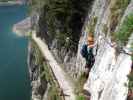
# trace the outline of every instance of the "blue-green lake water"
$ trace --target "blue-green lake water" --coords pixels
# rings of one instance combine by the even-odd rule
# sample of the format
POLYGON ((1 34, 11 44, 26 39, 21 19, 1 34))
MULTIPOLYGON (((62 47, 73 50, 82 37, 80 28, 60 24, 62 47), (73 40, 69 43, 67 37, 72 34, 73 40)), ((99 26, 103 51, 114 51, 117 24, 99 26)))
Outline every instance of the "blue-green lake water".
POLYGON ((27 50, 28 40, 25 38, 20 37, 16 36, 16 34, 12 32, 12 25, 20 21, 26 17, 27 13, 27 7, 23 5, 23 6, 14 5, 12 6, 0 6, 0 100, 30 100, 30 83, 28 71, 27 62, 27 50))

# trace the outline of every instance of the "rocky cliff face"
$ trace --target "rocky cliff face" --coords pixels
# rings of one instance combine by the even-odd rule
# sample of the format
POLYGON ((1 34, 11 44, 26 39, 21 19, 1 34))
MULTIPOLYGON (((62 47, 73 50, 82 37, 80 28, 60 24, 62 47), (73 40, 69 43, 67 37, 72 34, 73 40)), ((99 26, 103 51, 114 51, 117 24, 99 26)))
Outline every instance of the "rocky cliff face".
MULTIPOLYGON (((49 48, 55 57, 58 62, 73 79, 75 79, 72 77, 77 77, 78 75, 76 74, 78 74, 76 70, 76 57, 78 45, 78 42, 80 37, 82 26, 85 20, 86 13, 91 10, 91 6, 94 0, 85 0, 84 2, 81 0, 77 2, 76 0, 66 0, 68 1, 62 0, 62 2, 58 1, 51 0, 49 3, 46 2, 43 8, 40 13, 40 17, 38 23, 38 27, 37 36, 38 36, 45 39, 45 42, 48 44, 49 48), (57 9, 57 11, 52 9, 51 9, 52 7, 57 9), (51 14, 52 14, 52 18, 51 19, 51 14), (53 12, 53 15, 52 13, 49 12, 53 12), (50 3, 52 4, 49 4, 50 3), (62 6, 63 5, 65 6, 62 6)), ((45 0, 44 1, 45 3, 45 0)))
MULTIPOLYGON (((73 52, 73 51, 64 47, 58 48, 58 42, 56 39, 50 40, 50 42, 46 40, 46 41, 49 46, 49 48, 53 54, 60 65, 62 65, 65 71, 74 79, 75 79, 82 74, 81 73, 85 70, 85 59, 81 57, 80 51, 83 44, 87 42, 87 37, 90 33, 90 29, 94 34, 95 38, 95 40, 97 44, 94 48, 95 61, 94 65, 91 70, 87 81, 84 86, 84 89, 91 93, 91 100, 126 100, 128 92, 128 87, 124 84, 128 84, 128 80, 127 75, 130 73, 131 69, 131 56, 127 54, 129 51, 128 45, 131 45, 132 41, 132 37, 131 34, 126 37, 127 39, 123 41, 119 35, 120 34, 116 35, 113 34, 117 34, 121 26, 128 15, 132 14, 133 8, 133 0, 95 0, 92 7, 91 11, 89 11, 88 15, 86 18, 84 25, 82 29, 82 33, 79 40, 77 52, 73 52), (130 41, 127 40, 129 39, 130 41)), ((31 51, 30 58, 31 56, 29 63, 31 76, 33 87, 44 87, 43 91, 47 90, 46 89, 47 83, 46 81, 39 78, 40 68, 39 66, 32 61, 32 59, 37 59, 34 57, 34 53, 31 48, 30 53, 31 51), (39 86, 34 86, 36 85, 39 80, 39 86)), ((44 38, 47 38, 47 34, 45 34, 44 38)), ((36 90, 36 88, 34 92, 33 95, 34 95, 36 90)), ((38 91, 37 94, 41 94, 38 91)), ((39 100, 41 99, 36 99, 39 100)))
MULTIPOLYGON (((84 89, 88 90, 90 92, 91 96, 91 100, 126 100, 128 92, 128 87, 124 84, 128 84, 128 81, 127 76, 130 72, 131 68, 131 56, 128 55, 123 52, 119 52, 121 51, 119 47, 116 48, 112 45, 115 41, 111 38, 113 37, 111 33, 114 32, 114 33, 118 31, 122 24, 125 17, 131 14, 133 9, 133 1, 128 2, 125 6, 123 3, 119 4, 121 2, 117 0, 95 0, 91 14, 89 14, 89 20, 88 20, 86 25, 85 26, 84 33, 88 33, 88 31, 86 27, 89 26, 92 17, 96 16, 97 18, 97 23, 94 32, 95 38, 97 42, 98 39, 98 43, 95 49, 98 48, 98 50, 95 57, 95 63, 93 67, 90 72, 89 77, 85 85, 84 84, 84 89), (115 7, 117 8, 112 8, 115 7)), ((80 51, 81 46, 84 42, 86 40, 87 36, 88 35, 84 34, 81 36, 77 58, 76 66, 78 70, 84 69, 84 61, 81 56, 79 51, 80 51)), ((131 41, 125 42, 129 44, 130 46, 131 41)), ((132 36, 130 34, 130 36, 128 38, 132 36)), ((127 47, 123 47, 121 48, 125 48, 127 47)))
POLYGON ((28 61, 29 70, 31 83, 32 91, 32 95, 31 99, 34 100, 42 100, 45 92, 46 92, 46 91, 48 87, 48 83, 45 77, 42 78, 43 71, 44 69, 43 70, 42 58, 40 58, 40 53, 37 48, 35 44, 33 46, 33 42, 30 41, 28 49, 29 50, 28 61))
POLYGON ((41 52, 37 44, 31 39, 29 44, 29 48, 28 51, 29 49, 28 62, 29 70, 31 82, 32 92, 31 96, 31 100, 64 100, 62 95, 61 97, 60 95, 60 91, 61 91, 58 81, 56 79, 55 75, 54 75, 48 62, 50 62, 43 57, 41 52))

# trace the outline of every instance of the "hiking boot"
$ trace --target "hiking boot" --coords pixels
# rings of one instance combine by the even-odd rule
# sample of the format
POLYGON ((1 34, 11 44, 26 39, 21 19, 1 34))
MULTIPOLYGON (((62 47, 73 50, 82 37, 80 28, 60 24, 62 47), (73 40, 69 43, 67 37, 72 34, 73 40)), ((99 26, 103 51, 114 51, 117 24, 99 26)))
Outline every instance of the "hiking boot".
POLYGON ((91 95, 90 92, 86 91, 88 90, 83 90, 83 93, 85 97, 85 100, 90 100, 91 95))

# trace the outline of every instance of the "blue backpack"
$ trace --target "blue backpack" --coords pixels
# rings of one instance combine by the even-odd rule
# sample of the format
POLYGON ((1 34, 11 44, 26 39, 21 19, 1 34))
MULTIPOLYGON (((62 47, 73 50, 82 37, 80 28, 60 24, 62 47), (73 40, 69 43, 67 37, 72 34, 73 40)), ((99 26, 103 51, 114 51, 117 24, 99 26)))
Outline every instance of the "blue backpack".
POLYGON ((84 44, 81 49, 80 54, 81 52, 82 57, 86 58, 88 56, 87 45, 88 44, 84 44))

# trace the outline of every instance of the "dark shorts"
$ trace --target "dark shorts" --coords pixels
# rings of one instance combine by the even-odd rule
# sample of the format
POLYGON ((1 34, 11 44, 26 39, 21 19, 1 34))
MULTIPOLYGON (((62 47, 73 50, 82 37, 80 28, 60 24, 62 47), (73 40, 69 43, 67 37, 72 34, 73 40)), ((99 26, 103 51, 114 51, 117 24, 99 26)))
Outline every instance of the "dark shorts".
POLYGON ((87 68, 91 69, 94 64, 95 60, 94 57, 93 59, 86 61, 86 65, 85 68, 87 68))

